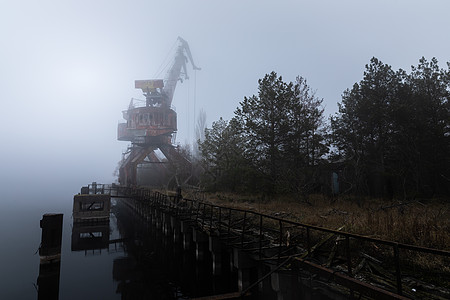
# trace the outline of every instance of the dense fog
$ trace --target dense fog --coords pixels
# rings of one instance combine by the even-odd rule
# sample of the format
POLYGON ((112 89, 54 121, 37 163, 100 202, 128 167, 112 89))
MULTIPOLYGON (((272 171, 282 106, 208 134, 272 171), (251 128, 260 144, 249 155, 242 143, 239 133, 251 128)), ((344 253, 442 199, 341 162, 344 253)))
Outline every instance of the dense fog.
POLYGON ((109 182, 116 180, 113 173, 128 143, 116 141, 117 124, 132 97, 144 99, 140 91, 134 88, 134 79, 164 78, 163 65, 179 35, 188 41, 195 63, 203 69, 195 73, 188 64, 190 79, 178 85, 173 102, 178 114, 178 128, 177 141, 182 144, 191 143, 194 137, 195 118, 201 108, 206 112, 208 124, 222 117, 228 120, 244 96, 251 96, 257 92, 257 80, 273 70, 291 82, 298 75, 303 76, 324 102, 327 115, 334 113, 345 89, 349 88, 362 77, 364 66, 374 56, 396 68, 408 69, 422 57, 435 57, 442 63, 450 60, 450 43, 447 38, 450 20, 447 16, 450 6, 447 1, 356 1, 231 1, 224 2, 206 1, 4 1, 0 6, 0 34, 2 41, 0 51, 1 146, 0 150, 2 202, 45 201, 44 193, 75 194, 80 186, 92 181, 109 182), (26 198, 33 193, 39 194, 39 198, 26 198))

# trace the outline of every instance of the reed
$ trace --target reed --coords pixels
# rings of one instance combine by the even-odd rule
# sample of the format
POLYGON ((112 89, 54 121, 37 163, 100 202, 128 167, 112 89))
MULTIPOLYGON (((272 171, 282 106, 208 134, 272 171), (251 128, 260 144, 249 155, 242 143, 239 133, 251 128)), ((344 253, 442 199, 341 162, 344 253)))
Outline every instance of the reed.
POLYGON ((396 202, 387 202, 380 199, 363 199, 358 201, 353 198, 344 198, 332 201, 328 198, 320 195, 311 195, 307 201, 299 201, 293 197, 283 196, 268 200, 261 197, 236 195, 232 194, 219 193, 207 195, 208 200, 217 204, 231 207, 249 209, 270 215, 274 215, 302 223, 335 229, 345 225, 345 231, 388 240, 420 246, 445 250, 450 250, 450 201, 438 200, 416 201, 406 203, 396 202))

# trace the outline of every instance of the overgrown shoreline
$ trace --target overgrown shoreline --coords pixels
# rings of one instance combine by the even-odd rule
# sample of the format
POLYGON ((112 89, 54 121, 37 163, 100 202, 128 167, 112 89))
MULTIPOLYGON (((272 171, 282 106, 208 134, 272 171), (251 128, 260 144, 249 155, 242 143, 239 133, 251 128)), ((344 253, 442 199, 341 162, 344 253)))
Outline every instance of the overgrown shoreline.
MULTIPOLYGON (((342 231, 412 245, 450 251, 450 203, 447 199, 417 200, 408 202, 388 201, 377 199, 365 199, 359 202, 354 198, 345 197, 332 199, 319 195, 310 196, 308 202, 285 196, 262 201, 262 197, 227 193, 203 193, 200 198, 198 193, 191 193, 185 190, 184 197, 192 199, 199 199, 222 206, 249 210, 305 224, 333 229, 342 228, 342 231)), ((430 276, 433 282, 450 288, 449 284, 446 280, 450 273, 450 262, 448 258, 435 256, 427 254, 404 251, 403 258, 404 270, 408 273, 420 274, 420 278, 424 280, 430 276), (436 273, 444 275, 440 278, 435 276, 436 273)), ((362 246, 362 251, 383 256, 391 256, 386 250, 373 245, 366 244, 362 246)))
MULTIPOLYGON (((403 243, 450 251, 450 201, 444 199, 420 200, 405 202, 374 199, 365 199, 359 203, 353 198, 338 198, 332 199, 319 195, 310 196, 308 202, 297 200, 293 197, 282 196, 269 201, 260 197, 240 195, 227 193, 211 193, 204 196, 207 201, 220 205, 237 208, 242 208, 280 217, 301 223, 334 229, 345 226, 345 231, 349 232, 403 243)), ((191 196, 188 192, 187 197, 191 196)))

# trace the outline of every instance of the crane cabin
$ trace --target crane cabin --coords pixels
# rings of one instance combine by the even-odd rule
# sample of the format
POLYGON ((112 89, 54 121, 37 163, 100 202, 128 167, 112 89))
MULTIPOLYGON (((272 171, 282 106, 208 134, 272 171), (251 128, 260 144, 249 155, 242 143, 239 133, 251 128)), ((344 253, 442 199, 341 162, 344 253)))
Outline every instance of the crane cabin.
POLYGON ((146 97, 145 101, 135 99, 131 99, 128 109, 122 112, 125 123, 119 123, 118 130, 118 140, 125 141, 129 141, 135 144, 152 144, 169 143, 173 133, 177 131, 177 119, 175 110, 171 108, 167 101, 167 97, 163 90, 164 85, 163 80, 135 80, 135 87, 141 89, 146 97))

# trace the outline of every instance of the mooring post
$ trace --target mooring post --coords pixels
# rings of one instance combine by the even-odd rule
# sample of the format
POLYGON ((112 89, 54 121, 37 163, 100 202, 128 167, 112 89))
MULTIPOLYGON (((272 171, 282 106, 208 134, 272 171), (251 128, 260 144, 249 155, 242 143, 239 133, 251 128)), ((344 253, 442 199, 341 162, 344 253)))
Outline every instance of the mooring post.
POLYGON ((62 230, 62 226, 63 214, 44 214, 42 219, 40 222, 40 227, 42 228, 41 245, 39 249, 39 255, 42 257, 51 257, 55 255, 59 255, 61 252, 62 230))
POLYGON ((212 267, 213 275, 220 275, 222 271, 222 246, 220 242, 219 237, 211 235, 207 238, 209 238, 209 251, 211 252, 212 256, 212 267))
POLYGON ((201 261, 205 259, 205 255, 207 250, 209 250, 209 238, 203 231, 199 230, 194 227, 192 227, 192 239, 194 243, 195 241, 196 253, 196 259, 201 261))
POLYGON ((233 254, 233 267, 237 268, 238 276, 238 290, 241 292, 247 289, 251 285, 252 279, 252 273, 256 271, 257 263, 251 256, 250 254, 242 249, 236 248, 234 247, 232 252, 233 254))

